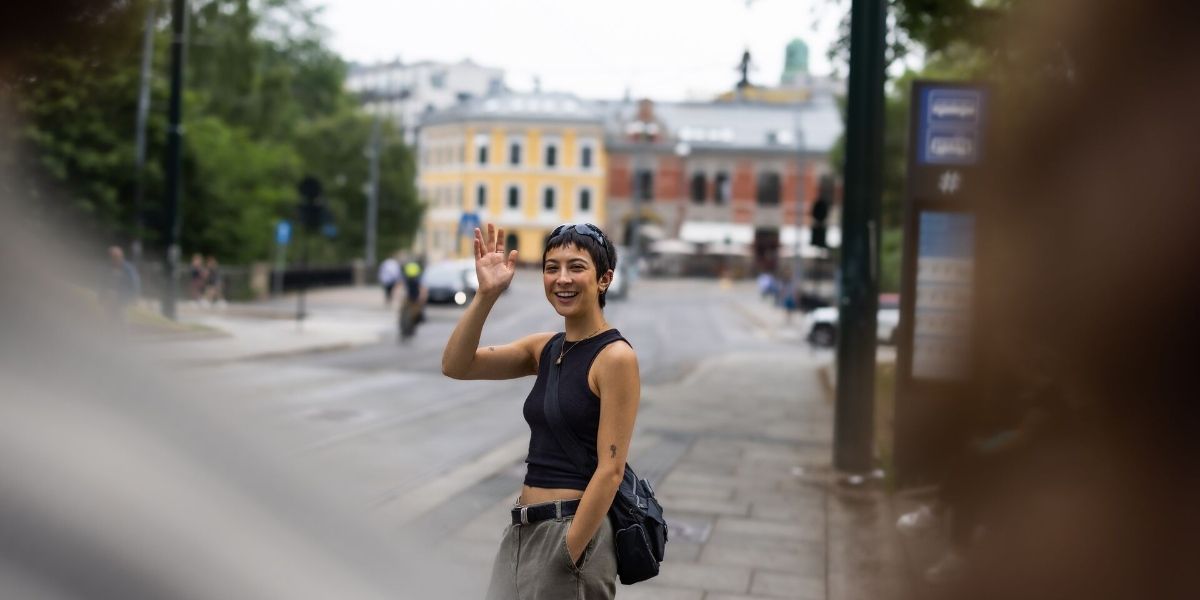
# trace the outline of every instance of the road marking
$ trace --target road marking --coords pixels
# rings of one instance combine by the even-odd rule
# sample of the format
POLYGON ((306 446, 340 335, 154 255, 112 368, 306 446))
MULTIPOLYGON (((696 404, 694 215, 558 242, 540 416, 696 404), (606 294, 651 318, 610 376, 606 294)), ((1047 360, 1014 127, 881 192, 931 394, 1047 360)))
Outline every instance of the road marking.
POLYGON ((400 496, 385 501, 374 507, 374 511, 385 511, 395 518, 388 523, 395 527, 400 527, 422 515, 488 477, 510 466, 523 458, 528 450, 528 434, 523 434, 504 443, 474 460, 400 496))

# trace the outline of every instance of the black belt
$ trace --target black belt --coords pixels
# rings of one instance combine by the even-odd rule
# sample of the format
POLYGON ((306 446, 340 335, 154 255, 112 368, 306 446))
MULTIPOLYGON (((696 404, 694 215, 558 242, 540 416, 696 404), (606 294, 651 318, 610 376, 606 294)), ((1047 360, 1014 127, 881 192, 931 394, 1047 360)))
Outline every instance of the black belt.
POLYGON ((574 500, 558 500, 550 502, 512 508, 511 513, 513 525, 519 525, 528 524, 549 519, 556 519, 574 515, 577 510, 580 500, 575 498, 574 500))

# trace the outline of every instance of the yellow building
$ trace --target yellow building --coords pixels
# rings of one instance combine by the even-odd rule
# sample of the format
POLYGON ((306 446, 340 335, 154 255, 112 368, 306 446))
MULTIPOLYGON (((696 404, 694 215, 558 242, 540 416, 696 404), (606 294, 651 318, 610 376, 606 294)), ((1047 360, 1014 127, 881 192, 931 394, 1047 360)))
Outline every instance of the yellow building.
POLYGON ((521 263, 538 263, 549 231, 563 223, 605 223, 605 151, 602 113, 590 104, 569 94, 527 93, 487 97, 471 101, 426 116, 418 136, 419 162, 418 190, 428 206, 419 245, 430 260, 470 257, 473 224, 494 224, 506 230, 508 247, 518 249, 521 263))

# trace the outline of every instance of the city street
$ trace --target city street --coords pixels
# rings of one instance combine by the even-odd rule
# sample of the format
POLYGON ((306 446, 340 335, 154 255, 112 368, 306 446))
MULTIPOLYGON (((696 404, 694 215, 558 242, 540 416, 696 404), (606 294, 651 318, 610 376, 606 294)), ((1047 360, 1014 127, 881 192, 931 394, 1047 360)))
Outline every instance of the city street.
MULTIPOLYGON (((843 580, 827 580, 832 555, 854 545, 828 533, 828 518, 839 519, 837 504, 826 502, 832 406, 819 374, 831 361, 831 351, 810 349, 800 338, 800 319, 786 326, 783 313, 760 298, 749 283, 726 285, 704 280, 642 280, 625 300, 609 302, 605 315, 638 349, 644 391, 631 464, 657 487, 672 526, 667 563, 655 581, 619 590, 623 598, 822 598, 851 579, 849 570, 843 580)), ((345 288, 313 292, 308 305, 314 322, 346 321, 361 330, 374 323, 375 340, 315 351, 263 352, 262 357, 225 361, 207 359, 185 369, 187 379, 219 384, 221 401, 248 422, 274 433, 300 467, 337 480, 340 494, 401 543, 435 544, 456 569, 452 584, 440 583, 448 598, 479 597, 510 505, 520 488, 529 433, 519 409, 534 380, 454 382, 440 374, 441 349, 463 308, 434 305, 412 344, 397 345, 392 318, 376 288, 345 288)), ((562 323, 543 298, 538 272, 522 271, 485 326, 482 344, 502 343, 531 332, 557 329, 562 323)), ((285 320, 236 318, 237 306, 221 317, 196 310, 194 320, 231 327, 257 319, 277 328, 295 328, 285 320)), ((249 309, 287 314, 295 300, 285 298, 249 309)))

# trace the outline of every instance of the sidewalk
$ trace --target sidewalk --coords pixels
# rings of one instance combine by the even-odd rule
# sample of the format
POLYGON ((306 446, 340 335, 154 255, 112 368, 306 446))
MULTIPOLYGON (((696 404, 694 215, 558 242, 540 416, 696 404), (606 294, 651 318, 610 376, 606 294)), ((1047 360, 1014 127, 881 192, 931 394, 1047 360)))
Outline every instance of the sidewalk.
POLYGON ((141 346, 156 358, 176 362, 221 362, 342 349, 386 340, 395 335, 395 310, 383 308, 380 290, 374 287, 345 287, 310 291, 306 300, 306 317, 301 324, 295 318, 296 300, 294 295, 254 303, 231 303, 221 307, 202 307, 187 303, 180 303, 178 314, 180 323, 201 325, 225 334, 146 342, 141 346))
MULTIPOLYGON (((840 488, 830 468, 833 407, 816 377, 822 363, 804 353, 757 352, 723 355, 699 366, 692 374, 676 384, 643 387, 643 403, 630 461, 640 475, 653 481, 671 527, 666 561, 658 578, 633 586, 618 586, 618 597, 627 600, 877 599, 905 597, 900 547, 892 526, 894 519, 882 490, 840 488)), ((512 498, 481 510, 475 518, 449 534, 445 546, 465 572, 488 572, 499 536, 497 524, 505 522, 512 498)), ((521 470, 517 462, 509 470, 521 470)))

